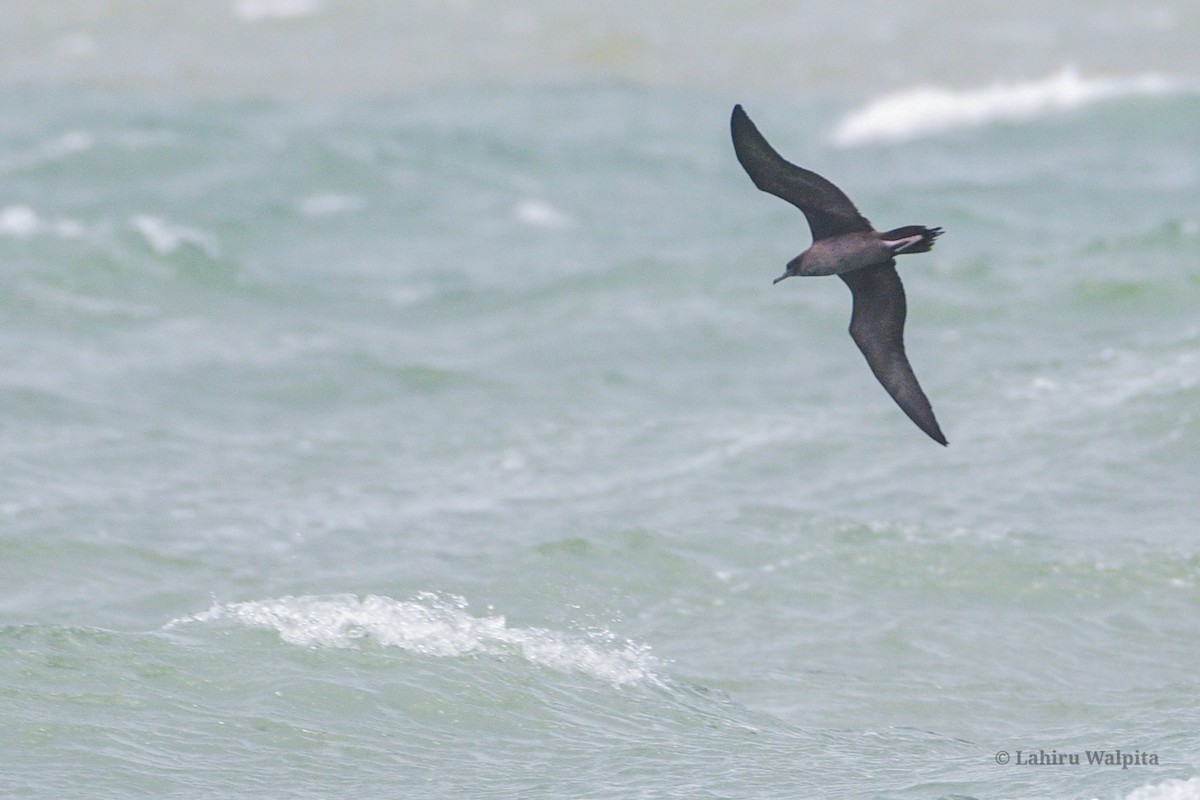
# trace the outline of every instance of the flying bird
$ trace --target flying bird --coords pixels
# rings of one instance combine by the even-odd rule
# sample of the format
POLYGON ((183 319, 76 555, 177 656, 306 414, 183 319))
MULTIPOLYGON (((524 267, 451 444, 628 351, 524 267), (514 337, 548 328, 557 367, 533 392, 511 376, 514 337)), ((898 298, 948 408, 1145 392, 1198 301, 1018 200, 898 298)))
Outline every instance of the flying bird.
POLYGON ((925 433, 943 446, 948 444, 936 420, 930 402, 922 390, 906 356, 902 337, 907 312, 904 289, 895 268, 895 255, 929 252, 943 229, 912 225, 879 233, 838 187, 818 174, 788 162, 773 149, 740 106, 733 107, 731 131, 736 156, 757 188, 797 206, 807 219, 814 240, 811 247, 790 261, 776 283, 792 276, 838 275, 849 287, 854 300, 849 332, 876 377, 903 411, 925 433))

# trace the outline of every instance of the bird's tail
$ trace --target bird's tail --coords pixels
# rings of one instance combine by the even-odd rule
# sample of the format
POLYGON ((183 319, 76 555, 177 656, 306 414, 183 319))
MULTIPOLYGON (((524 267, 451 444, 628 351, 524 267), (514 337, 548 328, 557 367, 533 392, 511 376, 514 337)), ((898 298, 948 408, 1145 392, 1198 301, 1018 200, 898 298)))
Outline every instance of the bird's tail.
POLYGON ((917 225, 909 225, 886 232, 882 234, 883 243, 891 248, 893 255, 920 253, 927 252, 931 250, 937 237, 943 233, 941 227, 929 228, 917 225))

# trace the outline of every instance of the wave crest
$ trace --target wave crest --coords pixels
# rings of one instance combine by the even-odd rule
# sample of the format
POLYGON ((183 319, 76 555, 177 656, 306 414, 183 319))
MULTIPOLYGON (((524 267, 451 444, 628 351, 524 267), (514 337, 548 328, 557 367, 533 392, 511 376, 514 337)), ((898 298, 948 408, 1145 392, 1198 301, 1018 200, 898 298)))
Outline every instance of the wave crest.
POLYGON ((1177 779, 1169 780, 1162 783, 1144 786, 1130 793, 1125 800, 1200 800, 1200 777, 1193 777, 1185 781, 1177 779))
POLYGON ((997 82, 987 87, 958 90, 933 86, 918 86, 879 97, 843 117, 831 134, 832 143, 842 147, 903 141, 956 129, 976 127, 995 122, 1019 122, 1117 97, 1128 96, 1155 96, 1176 93, 1183 89, 1177 81, 1151 74, 1132 78, 1107 78, 1085 79, 1071 66, 1041 79, 1015 83, 997 82))
POLYGON ((469 655, 518 655, 531 663, 563 672, 579 672, 618 686, 659 682, 653 670, 657 663, 646 646, 628 642, 620 643, 608 632, 576 637, 540 628, 510 628, 503 616, 472 616, 463 598, 423 593, 410 600, 400 601, 372 594, 361 598, 354 595, 304 596, 224 604, 218 603, 205 612, 173 621, 166 626, 231 620, 248 627, 276 630, 283 641, 299 646, 349 648, 366 641, 432 657, 459 657, 469 655))

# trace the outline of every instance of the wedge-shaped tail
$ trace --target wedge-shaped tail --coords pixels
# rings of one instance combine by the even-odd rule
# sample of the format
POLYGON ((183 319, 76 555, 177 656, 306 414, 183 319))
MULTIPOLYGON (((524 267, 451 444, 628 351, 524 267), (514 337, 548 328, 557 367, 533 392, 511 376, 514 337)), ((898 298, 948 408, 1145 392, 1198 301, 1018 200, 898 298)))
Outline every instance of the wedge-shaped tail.
POLYGON ((884 243, 892 247, 893 254, 913 254, 927 252, 931 250, 937 237, 941 235, 943 231, 940 227, 931 228, 915 225, 910 225, 888 231, 880 235, 884 243))

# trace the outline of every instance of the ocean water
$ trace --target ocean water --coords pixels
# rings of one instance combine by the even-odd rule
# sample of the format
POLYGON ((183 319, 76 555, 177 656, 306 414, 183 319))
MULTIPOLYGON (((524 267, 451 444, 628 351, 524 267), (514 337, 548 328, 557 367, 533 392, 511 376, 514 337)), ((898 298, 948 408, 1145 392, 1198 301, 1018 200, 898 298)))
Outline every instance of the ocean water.
POLYGON ((1200 16, 1192 4, 868 4, 853 12, 811 3, 613 4, 580 10, 546 3, 380 3, 321 0, 172 3, 10 3, 0 16, 0 795, 30 798, 1099 798, 1200 799, 1200 261, 1200 16), (837 181, 878 226, 943 225, 935 251, 899 262, 908 293, 907 351, 952 445, 934 445, 894 406, 848 337, 849 293, 833 278, 770 283, 810 240, 800 214, 752 187, 729 146, 728 114, 739 101, 783 154, 837 181))

